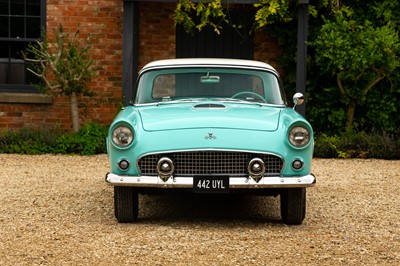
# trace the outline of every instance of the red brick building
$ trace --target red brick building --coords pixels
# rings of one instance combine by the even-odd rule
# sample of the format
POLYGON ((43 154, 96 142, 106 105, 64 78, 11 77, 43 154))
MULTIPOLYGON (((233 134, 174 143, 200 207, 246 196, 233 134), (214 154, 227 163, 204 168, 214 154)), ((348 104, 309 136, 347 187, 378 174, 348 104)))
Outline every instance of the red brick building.
MULTIPOLYGON (((34 90, 30 83, 31 78, 20 55, 26 44, 40 37, 40 28, 45 28, 49 34, 61 23, 66 31, 72 33, 79 29, 81 38, 85 38, 90 34, 96 39, 91 53, 98 67, 97 75, 89 85, 96 94, 93 98, 83 98, 80 107, 82 122, 96 121, 103 124, 109 124, 122 104, 127 104, 132 94, 132 89, 139 69, 151 60, 181 57, 230 57, 254 59, 267 62, 277 67, 277 59, 281 52, 275 41, 267 36, 261 29, 252 35, 235 34, 235 30, 223 28, 221 36, 209 31, 189 36, 181 28, 175 28, 172 16, 176 5, 175 1, 161 0, 155 1, 121 0, 2 0, 0 3, 0 21, 5 26, 0 29, 0 131, 29 126, 52 127, 58 126, 69 131, 71 126, 70 109, 68 99, 60 96, 54 97, 44 95, 34 90)), ((237 14, 244 14, 243 10, 251 10, 251 1, 230 1, 235 3, 232 8, 242 10, 237 14)))

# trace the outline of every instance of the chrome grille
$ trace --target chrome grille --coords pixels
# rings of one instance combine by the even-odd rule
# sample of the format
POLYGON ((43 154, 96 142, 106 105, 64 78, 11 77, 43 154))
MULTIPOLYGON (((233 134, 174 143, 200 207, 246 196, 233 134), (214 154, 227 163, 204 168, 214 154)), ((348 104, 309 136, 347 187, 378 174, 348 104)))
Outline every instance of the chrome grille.
POLYGON ((275 155, 256 153, 239 152, 217 151, 193 151, 191 152, 180 152, 148 155, 140 158, 138 162, 139 169, 143 175, 152 176, 157 176, 156 167, 157 161, 162 157, 168 157, 173 160, 175 167, 174 175, 183 177, 188 176, 212 175, 237 176, 248 176, 247 166, 249 161, 253 158, 257 157, 262 159, 265 163, 266 169, 264 176, 270 176, 279 175, 283 166, 283 160, 275 155))

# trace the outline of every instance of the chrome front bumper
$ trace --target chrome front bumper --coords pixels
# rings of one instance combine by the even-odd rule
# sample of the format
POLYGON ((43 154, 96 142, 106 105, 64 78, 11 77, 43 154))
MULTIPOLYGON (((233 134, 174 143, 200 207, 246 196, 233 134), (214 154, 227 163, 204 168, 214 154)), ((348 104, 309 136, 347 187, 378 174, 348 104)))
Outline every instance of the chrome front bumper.
MULTIPOLYGON (((117 175, 112 173, 108 173, 105 179, 107 183, 113 186, 123 186, 146 187, 169 188, 193 188, 193 177, 171 177, 165 182, 157 176, 135 176, 117 175)), ((295 187, 310 187, 316 185, 316 177, 312 174, 303 176, 287 177, 263 177, 257 182, 251 178, 241 177, 229 177, 229 188, 272 188, 295 187)))

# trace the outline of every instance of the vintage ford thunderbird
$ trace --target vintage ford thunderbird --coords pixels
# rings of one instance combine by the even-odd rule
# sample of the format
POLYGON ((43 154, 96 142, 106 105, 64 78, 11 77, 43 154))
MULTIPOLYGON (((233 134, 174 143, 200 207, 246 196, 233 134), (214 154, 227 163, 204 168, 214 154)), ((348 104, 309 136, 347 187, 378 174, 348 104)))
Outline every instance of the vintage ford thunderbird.
MULTIPOLYGON (((119 222, 135 222, 139 217, 138 200, 139 194, 146 193, 190 191, 194 193, 248 193, 275 196, 280 195, 280 206, 282 221, 287 224, 301 224, 305 217, 306 207, 306 187, 314 186, 316 179, 310 172, 314 146, 312 128, 306 120, 292 108, 288 107, 280 79, 276 70, 269 65, 258 61, 229 59, 173 59, 156 61, 148 64, 140 71, 134 90, 131 105, 124 107, 116 117, 110 127, 107 144, 110 172, 106 176, 106 182, 114 187, 114 198, 115 216, 119 222)), ((295 106, 303 102, 303 95, 297 92, 293 98, 295 106)))

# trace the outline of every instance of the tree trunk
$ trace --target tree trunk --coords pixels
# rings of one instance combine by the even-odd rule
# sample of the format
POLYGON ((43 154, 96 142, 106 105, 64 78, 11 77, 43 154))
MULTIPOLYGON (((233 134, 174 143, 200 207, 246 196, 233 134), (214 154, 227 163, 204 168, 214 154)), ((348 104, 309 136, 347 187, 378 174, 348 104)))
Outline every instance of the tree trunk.
POLYGON ((352 101, 347 107, 346 124, 345 128, 348 130, 352 129, 354 117, 356 106, 355 102, 352 101))
POLYGON ((79 112, 77 95, 74 91, 69 97, 71 110, 71 116, 72 120, 73 132, 78 132, 80 128, 80 123, 79 112))

